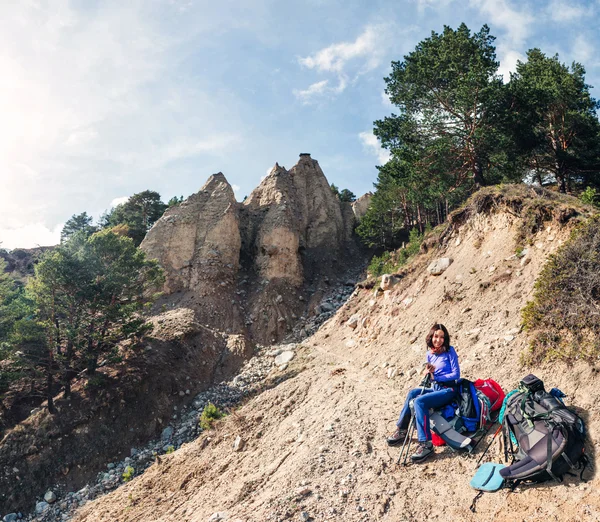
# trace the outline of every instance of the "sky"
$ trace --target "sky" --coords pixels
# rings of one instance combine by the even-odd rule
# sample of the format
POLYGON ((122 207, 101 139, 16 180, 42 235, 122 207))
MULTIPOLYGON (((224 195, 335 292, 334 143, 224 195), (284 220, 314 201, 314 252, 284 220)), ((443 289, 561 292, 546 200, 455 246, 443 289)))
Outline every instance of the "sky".
POLYGON ((373 122, 395 111, 384 92, 391 61, 399 61, 433 31, 440 32, 445 24, 455 28, 464 21, 473 32, 488 24, 495 38, 500 70, 506 78, 530 48, 538 47, 549 56, 558 53, 562 62, 580 61, 586 68, 593 95, 600 98, 600 34, 597 30, 600 1, 426 0, 304 0, 220 0, 105 0, 101 2, 54 0, 3 0, 0 4, 0 247, 11 249, 57 244, 63 224, 73 215, 86 211, 97 219, 105 211, 141 190, 157 190, 164 200, 197 192, 212 173, 223 172, 240 200, 251 192, 276 162, 290 169, 304 151, 318 161, 329 181, 360 195, 372 189, 377 177, 377 169, 388 157, 372 134, 373 122))

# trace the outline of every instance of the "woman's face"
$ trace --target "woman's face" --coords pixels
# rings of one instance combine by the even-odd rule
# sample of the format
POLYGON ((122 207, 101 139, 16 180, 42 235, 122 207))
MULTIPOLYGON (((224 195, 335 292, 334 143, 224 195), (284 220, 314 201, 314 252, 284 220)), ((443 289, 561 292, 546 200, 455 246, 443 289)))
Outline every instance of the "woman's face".
POLYGON ((445 338, 443 330, 440 329, 435 331, 432 338, 432 350, 434 353, 438 353, 442 351, 443 351, 444 345, 444 338, 445 338))

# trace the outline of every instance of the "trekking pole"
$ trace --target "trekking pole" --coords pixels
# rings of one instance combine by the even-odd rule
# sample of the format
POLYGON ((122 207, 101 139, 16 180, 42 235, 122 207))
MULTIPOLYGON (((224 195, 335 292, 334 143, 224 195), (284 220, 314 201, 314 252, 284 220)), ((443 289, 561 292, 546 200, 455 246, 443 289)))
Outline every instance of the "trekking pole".
POLYGON ((491 441, 490 442, 478 460, 476 464, 475 469, 479 466, 481 461, 488 451, 498 435, 502 429, 502 424, 501 422, 498 428, 494 434, 491 441))
MULTIPOLYGON (((402 459, 403 454, 406 446, 406 455, 408 453, 410 445, 410 440, 412 438, 412 434, 414 426, 414 415, 411 414, 411 417, 407 431, 401 450, 396 463, 398 465, 402 459), (409 442, 408 447, 407 446, 407 441, 409 442)), ((406 459, 403 463, 405 466, 406 459)))
MULTIPOLYGON (((398 465, 400 462, 404 453, 405 448, 406 446, 406 452, 404 460, 403 465, 406 465, 407 458, 409 450, 411 444, 412 434, 416 428, 415 423, 415 417, 414 413, 413 408, 410 408, 411 412, 411 417, 407 431, 407 433, 398 458, 396 464, 398 465), (406 445, 408 440, 408 447, 406 445)), ((429 387, 431 376, 428 372, 419 385, 421 386, 421 391, 417 397, 417 398, 421 396, 425 388, 429 387)), ((416 400, 416 398, 412 401, 416 400)))
POLYGON ((497 422, 493 422, 486 428, 481 436, 480 436, 472 447, 469 453, 472 453, 478 445, 488 434, 493 426, 497 422))

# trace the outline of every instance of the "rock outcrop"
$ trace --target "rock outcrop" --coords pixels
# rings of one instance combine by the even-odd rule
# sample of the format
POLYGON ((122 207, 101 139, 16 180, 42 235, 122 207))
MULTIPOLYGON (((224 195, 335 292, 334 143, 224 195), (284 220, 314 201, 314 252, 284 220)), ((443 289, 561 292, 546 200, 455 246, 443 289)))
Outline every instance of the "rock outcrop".
POLYGON ((298 163, 288 171, 277 164, 243 203, 237 203, 232 189, 222 173, 211 176, 202 189, 179 205, 169 209, 148 233, 141 246, 151 258, 157 258, 166 271, 165 296, 158 305, 170 307, 185 306, 196 310, 198 321, 225 332, 246 335, 253 340, 264 344, 278 341, 289 335, 299 320, 312 315, 332 280, 344 281, 346 270, 364 264, 364 258, 352 233, 357 220, 352 205, 340 202, 333 192, 318 163, 307 154, 301 154, 298 163))
POLYGON ((373 197, 373 195, 370 191, 362 196, 352 203, 352 210, 356 219, 359 220, 363 218, 366 213, 373 197))
POLYGON ((191 196, 180 204, 170 208, 148 233, 141 245, 150 258, 158 258, 166 273, 165 291, 170 294, 180 291, 192 290, 203 296, 207 291, 206 285, 212 286, 216 281, 232 282, 238 270, 241 244, 237 203, 232 189, 222 173, 211 176, 199 192, 191 196))

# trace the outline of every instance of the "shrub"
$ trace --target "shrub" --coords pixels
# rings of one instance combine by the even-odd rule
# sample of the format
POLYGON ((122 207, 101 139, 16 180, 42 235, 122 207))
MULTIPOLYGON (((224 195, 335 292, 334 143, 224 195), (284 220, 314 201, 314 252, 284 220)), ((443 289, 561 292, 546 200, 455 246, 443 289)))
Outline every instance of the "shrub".
POLYGON ((175 449, 173 445, 169 445, 167 448, 166 452, 164 453, 169 454, 170 454, 174 453, 175 449))
MULTIPOLYGON (((417 254, 420 250, 424 235, 420 233, 417 228, 413 228, 409 234, 409 242, 403 247, 394 252, 385 252, 380 256, 374 256, 371 261, 367 271, 375 277, 388 273, 392 273, 405 264, 413 256, 417 254)), ((426 232, 431 230, 428 224, 426 232)))
POLYGON ((123 482, 127 482, 133 479, 135 472, 134 468, 131 466, 127 466, 124 471, 122 475, 123 482))
POLYGON ((596 206, 599 206, 599 201, 600 195, 598 194, 596 189, 588 186, 585 190, 581 193, 580 198, 583 203, 596 206))
POLYGON ((199 422, 200 428, 203 430, 207 430, 211 428, 214 421, 220 419, 226 415, 218 409, 214 404, 209 402, 205 407, 200 417, 199 422))
POLYGON ((522 357, 523 362, 531 364, 555 360, 573 361, 577 359, 591 360, 600 356, 600 340, 596 334, 600 329, 600 218, 596 217, 576 229, 569 240, 549 259, 535 284, 534 298, 522 309, 523 326, 533 334, 529 350, 522 357))
POLYGON ((391 252, 385 252, 380 256, 374 256, 371 261, 368 268, 368 272, 374 276, 378 277, 386 273, 394 271, 396 266, 395 262, 393 261, 391 252))

